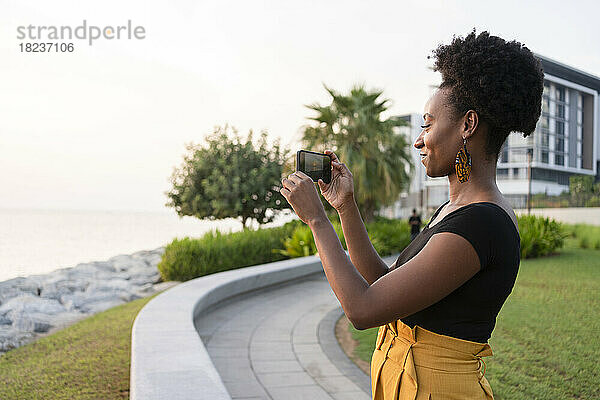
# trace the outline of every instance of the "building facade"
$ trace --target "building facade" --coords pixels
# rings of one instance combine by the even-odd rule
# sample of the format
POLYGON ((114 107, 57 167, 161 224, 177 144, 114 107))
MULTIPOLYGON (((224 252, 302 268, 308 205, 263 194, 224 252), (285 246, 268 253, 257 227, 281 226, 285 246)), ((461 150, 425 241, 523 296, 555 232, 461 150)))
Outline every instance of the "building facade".
MULTIPOLYGON (((498 158, 497 171, 497 186, 514 208, 525 208, 530 184, 528 177, 529 159, 527 151, 531 152, 531 194, 542 193, 549 195, 556 195, 569 190, 569 177, 574 174, 596 176, 596 181, 600 180, 600 158, 598 154, 600 147, 600 106, 598 96, 600 92, 600 78, 537 54, 534 55, 540 59, 544 72, 544 86, 542 102, 542 111, 534 133, 525 139, 521 133, 512 132, 503 145, 498 158)), ((426 175, 417 150, 412 147, 415 170, 409 192, 403 193, 397 203, 381 210, 380 214, 393 218, 408 218, 413 208, 427 215, 448 199, 448 181, 446 177, 438 178, 431 178, 426 175)), ((403 128, 401 133, 411 138, 411 147, 421 131, 422 116, 416 113, 401 116, 411 125, 403 128)))

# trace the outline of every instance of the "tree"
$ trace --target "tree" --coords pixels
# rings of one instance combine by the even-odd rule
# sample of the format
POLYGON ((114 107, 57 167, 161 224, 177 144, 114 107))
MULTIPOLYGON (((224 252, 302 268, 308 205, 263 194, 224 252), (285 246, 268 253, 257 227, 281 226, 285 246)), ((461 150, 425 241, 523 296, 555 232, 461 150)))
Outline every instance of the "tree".
POLYGON ((314 104, 305 106, 319 113, 316 117, 308 118, 317 122, 316 126, 304 126, 302 142, 307 148, 322 152, 326 149, 332 149, 343 163, 347 165, 354 177, 355 199, 365 222, 373 221, 375 211, 384 206, 390 205, 397 201, 400 194, 410 183, 410 176, 414 170, 409 151, 409 142, 402 134, 397 133, 397 128, 409 124, 395 115, 383 120, 381 114, 388 110, 388 99, 379 100, 383 92, 378 90, 366 91, 362 85, 355 85, 351 90, 349 95, 342 95, 324 85, 332 98, 331 105, 325 106, 314 104))
POLYGON ((594 192, 594 177, 589 175, 573 175, 569 177, 569 193, 570 191, 572 205, 577 207, 581 207, 585 206, 587 201, 593 196, 594 192))
POLYGON ((283 165, 289 150, 281 150, 278 138, 272 148, 267 148, 267 133, 263 131, 256 149, 252 142, 253 133, 250 129, 246 142, 242 143, 235 127, 233 140, 228 135, 229 125, 222 127, 215 127, 213 134, 205 137, 208 146, 204 147, 191 143, 185 146, 190 154, 184 156, 184 161, 179 169, 175 168, 171 176, 172 190, 164 193, 171 199, 165 206, 173 207, 179 216, 187 215, 213 220, 231 217, 236 218, 240 217, 244 230, 248 219, 255 219, 260 225, 274 220, 275 211, 269 216, 265 215, 268 208, 274 211, 289 207, 279 193, 279 187, 283 165))

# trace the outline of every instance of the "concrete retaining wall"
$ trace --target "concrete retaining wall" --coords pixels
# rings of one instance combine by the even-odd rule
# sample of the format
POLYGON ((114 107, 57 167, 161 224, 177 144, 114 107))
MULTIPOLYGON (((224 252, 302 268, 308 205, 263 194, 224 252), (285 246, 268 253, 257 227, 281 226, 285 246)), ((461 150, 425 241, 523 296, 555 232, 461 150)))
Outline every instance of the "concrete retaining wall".
POLYGON ((134 400, 191 399, 232 400, 231 399, 194 326, 194 319, 207 308, 229 297, 306 276, 310 274, 323 272, 319 255, 314 255, 217 273, 184 282, 158 295, 145 305, 135 319, 132 330, 131 370, 130 379, 130 398, 134 400))

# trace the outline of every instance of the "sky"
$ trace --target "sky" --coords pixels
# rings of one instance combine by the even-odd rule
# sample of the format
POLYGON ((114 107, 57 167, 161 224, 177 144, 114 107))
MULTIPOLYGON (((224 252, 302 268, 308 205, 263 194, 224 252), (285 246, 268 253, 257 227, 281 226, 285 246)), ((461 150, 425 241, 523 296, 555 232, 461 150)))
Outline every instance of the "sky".
POLYGON ((429 69, 433 61, 426 58, 437 45, 449 43, 454 35, 466 36, 472 28, 525 44, 531 51, 600 77, 600 23, 600 3, 592 1, 401 1, 199 1, 195 0, 143 1, 106 0, 101 2, 0 0, 0 208, 75 210, 118 210, 170 212, 166 205, 172 170, 181 165, 188 143, 202 144, 216 126, 231 125, 245 138, 250 128, 257 134, 265 129, 272 143, 277 139, 293 153, 300 149, 301 129, 314 114, 305 105, 315 103, 328 104, 331 100, 323 84, 345 93, 355 84, 364 84, 367 89, 379 89, 391 100, 389 114, 420 113, 441 76, 429 69), (126 25, 128 21, 144 29, 144 39, 96 40, 90 46, 86 40, 60 40, 55 42, 74 43, 74 52, 22 53, 19 45, 38 40, 18 39, 18 26, 80 26, 84 22, 99 27, 126 25))

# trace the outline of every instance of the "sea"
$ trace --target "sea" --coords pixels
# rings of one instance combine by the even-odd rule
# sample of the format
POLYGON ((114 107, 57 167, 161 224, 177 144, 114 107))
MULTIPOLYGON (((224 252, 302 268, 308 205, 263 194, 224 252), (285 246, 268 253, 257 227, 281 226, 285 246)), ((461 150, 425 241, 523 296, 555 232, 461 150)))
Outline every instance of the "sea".
MULTIPOLYGON (((48 273, 54 270, 94 261, 104 261, 116 255, 133 253, 142 250, 152 250, 168 244, 176 238, 192 237, 197 238, 210 231, 235 232, 242 230, 242 224, 240 219, 203 220, 189 216, 179 217, 175 212, 119 211, 5 209, 0 208, 0 282, 16 277, 48 273)), ((279 226, 290 220, 298 218, 295 214, 287 211, 276 216, 273 222, 261 225, 262 228, 279 226)), ((252 228, 256 229, 258 225, 254 220, 252 228)))

